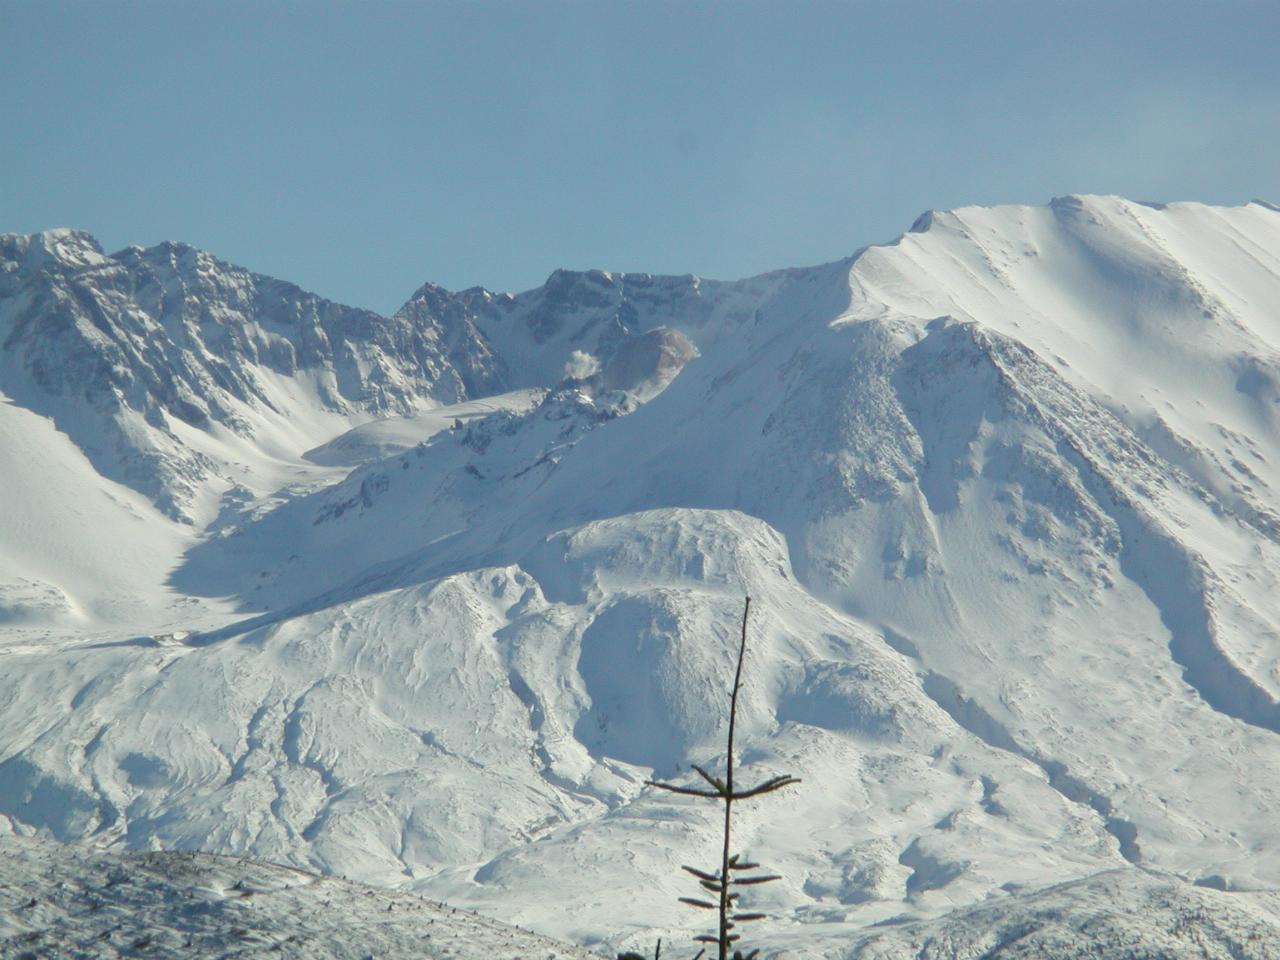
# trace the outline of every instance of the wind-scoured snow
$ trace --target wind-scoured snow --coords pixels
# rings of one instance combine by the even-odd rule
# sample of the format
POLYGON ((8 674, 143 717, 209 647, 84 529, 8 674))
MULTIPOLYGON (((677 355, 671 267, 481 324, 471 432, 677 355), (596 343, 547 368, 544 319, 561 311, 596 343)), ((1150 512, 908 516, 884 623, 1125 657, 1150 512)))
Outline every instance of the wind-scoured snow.
POLYGON ((1229 208, 1068 196, 1043 207, 971 208, 923 216, 903 238, 836 263, 733 282, 565 271, 519 296, 423 287, 393 319, 351 311, 181 247, 103 255, 85 235, 66 232, 0 240, 6 499, 0 529, 0 830, 123 847, 231 853, 408 889, 583 944, 644 949, 697 928, 680 864, 716 858, 717 812, 644 786, 648 777, 683 778, 692 761, 722 766, 724 714, 743 595, 754 601, 739 737, 746 778, 789 772, 804 783, 741 809, 740 844, 784 879, 751 895, 765 943, 798 956, 1034 956, 1086 956, 1092 930, 1159 956, 1257 956, 1222 946, 1250 928, 1275 942, 1274 900, 1278 884, 1280 685, 1280 473, 1280 214, 1263 203, 1229 208), (1147 924, 1098 906, 1128 896, 1147 924), (48 359, 80 358, 74 379, 48 359), (108 423, 112 453, 89 444, 108 423), (983 940, 990 925, 1028 935, 983 940), (329 348, 298 352, 323 331, 329 348))

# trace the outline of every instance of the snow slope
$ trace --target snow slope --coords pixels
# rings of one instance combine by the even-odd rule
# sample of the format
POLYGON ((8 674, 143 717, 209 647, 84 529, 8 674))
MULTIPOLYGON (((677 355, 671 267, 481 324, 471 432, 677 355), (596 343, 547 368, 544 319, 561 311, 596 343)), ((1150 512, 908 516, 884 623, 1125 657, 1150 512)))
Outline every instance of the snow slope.
MULTIPOLYGON (((542 289, 514 296, 424 286, 388 324, 436 346, 429 365, 381 344, 382 370, 417 370, 395 401, 328 403, 307 388, 329 372, 267 376, 260 353, 227 346, 246 381, 295 385, 235 399, 247 427, 163 421, 181 452, 213 463, 185 525, 166 516, 77 446, 24 357, 38 354, 30 266, 14 267, 0 317, 26 316, 21 351, 6 345, 3 413, 32 454, 7 453, 23 509, 0 516, 9 622, 0 643, 0 829, 115 845, 242 854, 419 891, 581 943, 639 947, 695 928, 678 864, 714 857, 715 812, 645 787, 647 776, 686 777, 689 762, 720 763, 732 637, 745 593, 755 609, 740 740, 748 777, 790 771, 804 784, 741 811, 741 843, 785 878, 752 901, 774 917, 761 936, 798 956, 975 956, 996 944, 929 953, 911 930, 976 944, 989 909, 1014 926, 1048 914, 1085 917, 1026 940, 1086 950, 1099 897, 1160 905, 1169 924, 1126 929, 1155 956, 1189 923, 1206 944, 1274 925, 1272 900, 1240 891, 1275 889, 1280 660, 1277 404, 1280 400, 1280 213, 1261 202, 1230 209, 1069 196, 1043 206, 928 213, 901 239, 833 264, 732 282, 557 271, 542 289), (89 512, 85 522, 50 520, 47 546, 27 531, 69 498, 89 512), (85 584, 99 568, 139 602, 109 607, 85 584), (26 465, 40 450, 61 479, 47 489, 26 465), (134 567, 113 562, 112 545, 137 541, 134 567), (289 445, 272 439, 296 414, 303 427, 289 445), (76 531, 89 528, 88 547, 72 565, 76 531)), ((81 264, 57 268, 93 288, 100 254, 79 242, 81 264)), ((6 239, 6 250, 58 246, 58 237, 6 239)), ((136 409, 121 391, 117 420, 136 409)))

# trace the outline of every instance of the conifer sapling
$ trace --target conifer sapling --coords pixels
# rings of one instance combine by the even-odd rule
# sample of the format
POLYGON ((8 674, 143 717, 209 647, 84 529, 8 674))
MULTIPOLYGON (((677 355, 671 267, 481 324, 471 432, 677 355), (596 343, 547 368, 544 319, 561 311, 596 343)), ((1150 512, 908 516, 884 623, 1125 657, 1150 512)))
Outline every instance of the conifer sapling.
MULTIPOLYGON (((703 934, 694 938, 698 942, 717 945, 717 960, 729 960, 729 949, 742 938, 734 931, 738 924, 763 919, 765 915, 758 912, 740 911, 737 904, 740 894, 736 888, 758 885, 780 879, 779 875, 747 873, 759 869, 759 864, 749 862, 739 854, 731 853, 732 806, 735 801, 763 795, 801 781, 789 775, 776 776, 748 789, 736 789, 734 783, 734 739, 738 698, 746 649, 748 621, 751 601, 747 596, 742 619, 741 638, 730 702, 725 778, 721 780, 696 764, 692 767, 712 789, 687 787, 656 781, 647 781, 650 785, 678 794, 707 798, 720 802, 724 805, 722 854, 718 871, 705 871, 686 865, 681 868, 696 878, 703 889, 715 897, 715 902, 699 897, 679 897, 680 901, 698 909, 717 910, 718 928, 716 935, 703 934)), ((758 953, 758 949, 744 955, 735 947, 734 960, 752 960, 758 953)))

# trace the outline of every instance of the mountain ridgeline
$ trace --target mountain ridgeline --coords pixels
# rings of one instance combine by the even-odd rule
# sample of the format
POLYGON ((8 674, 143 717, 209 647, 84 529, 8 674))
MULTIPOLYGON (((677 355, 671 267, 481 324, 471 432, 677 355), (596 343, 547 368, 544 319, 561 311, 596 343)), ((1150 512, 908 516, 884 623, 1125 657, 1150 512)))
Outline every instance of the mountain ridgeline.
POLYGON ((583 944, 637 949, 693 931, 678 866, 716 848, 715 816, 645 782, 689 783, 690 762, 724 768, 723 725, 743 595, 752 596, 752 663, 739 694, 736 762, 753 782, 783 771, 802 778, 785 803, 735 808, 735 844, 783 876, 755 897, 766 955, 965 958, 1025 941, 1073 957, 1100 926, 1161 956, 1195 945, 1227 957, 1275 951, 1280 725, 1280 211, 1262 202, 1231 208, 1071 196, 1046 205, 929 212, 904 236, 833 263, 734 281, 563 270, 521 295, 422 286, 392 318, 339 305, 176 243, 109 254, 75 230, 0 238, 0 476, 0 831, 120 847, 234 854, 422 893, 583 944))

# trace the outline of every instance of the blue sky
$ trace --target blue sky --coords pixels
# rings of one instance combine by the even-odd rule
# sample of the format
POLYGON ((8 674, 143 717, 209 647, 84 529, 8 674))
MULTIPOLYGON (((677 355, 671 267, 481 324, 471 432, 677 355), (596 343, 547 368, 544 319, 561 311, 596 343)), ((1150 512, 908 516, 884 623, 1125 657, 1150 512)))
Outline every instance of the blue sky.
POLYGON ((513 291, 538 285, 557 266, 740 277, 768 269, 832 260, 899 234, 926 208, 1045 200, 1069 192, 1119 193, 1139 199, 1280 200, 1280 4, 1148 2, 580 3, 408 3, 0 2, 0 232, 74 225, 94 232, 108 250, 176 238, 345 302, 391 312, 424 281, 513 291))

